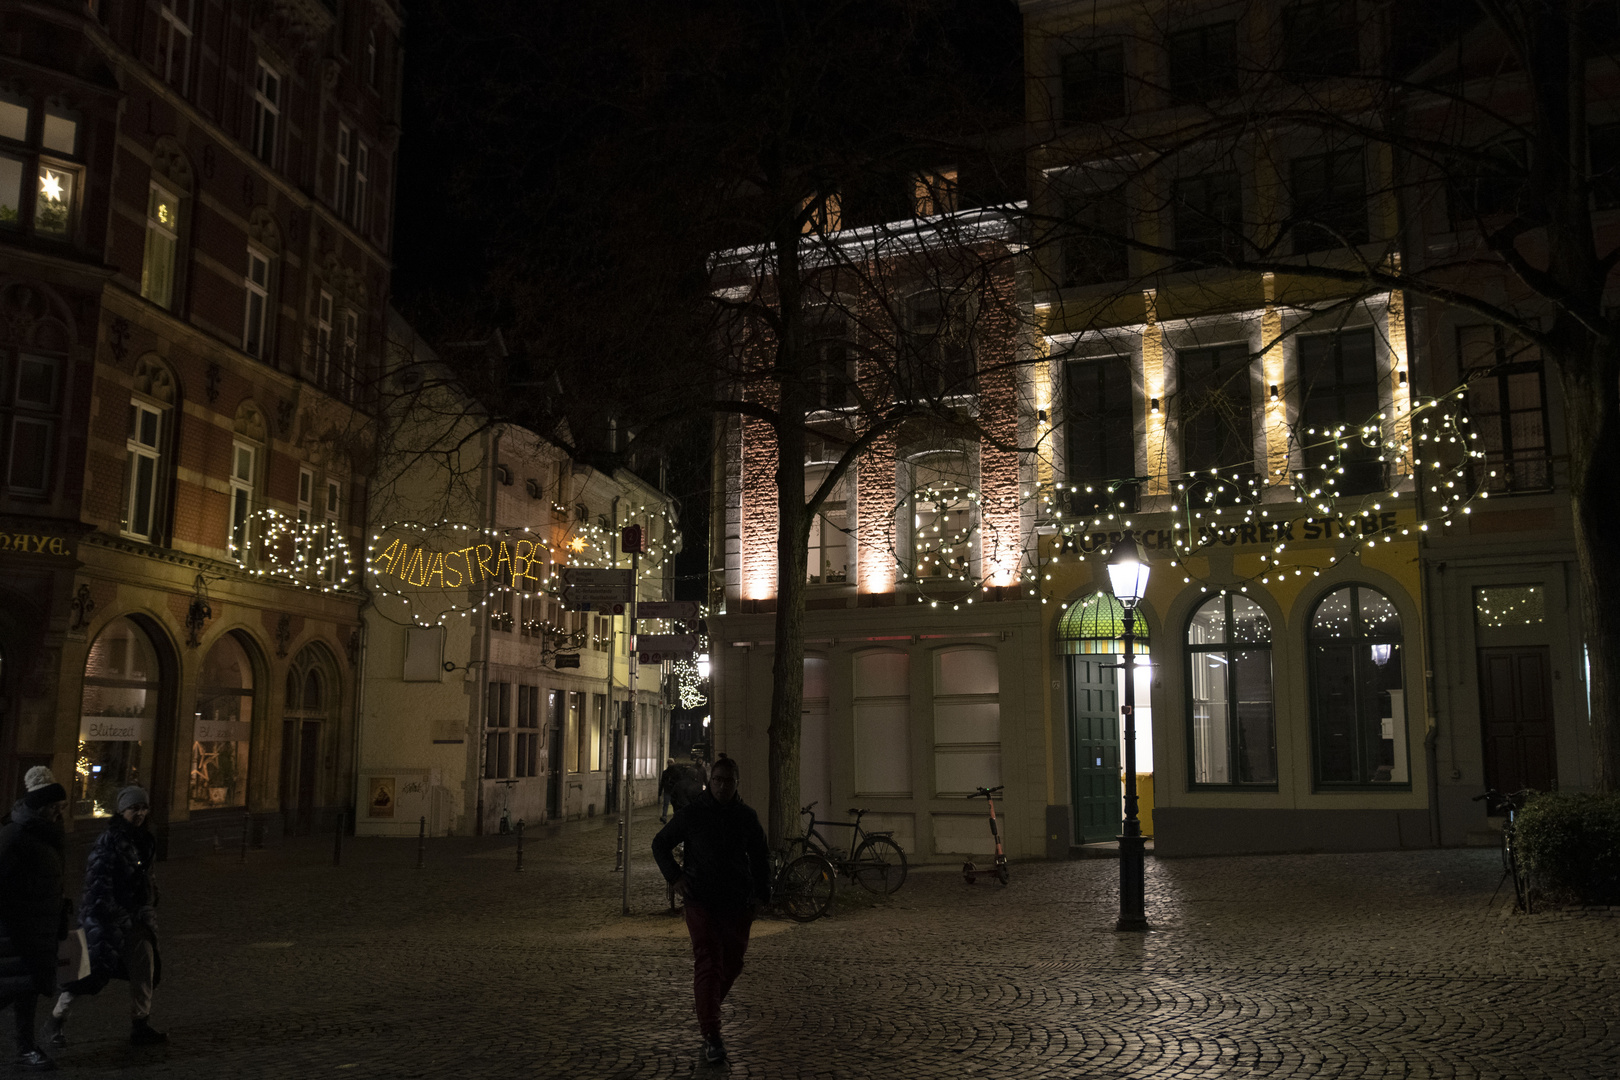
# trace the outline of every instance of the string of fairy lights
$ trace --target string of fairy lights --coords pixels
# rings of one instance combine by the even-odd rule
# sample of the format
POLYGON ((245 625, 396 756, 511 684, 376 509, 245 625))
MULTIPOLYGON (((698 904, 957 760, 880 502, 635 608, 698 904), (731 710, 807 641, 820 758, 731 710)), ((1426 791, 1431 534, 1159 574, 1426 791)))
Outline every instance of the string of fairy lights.
MULTIPOLYGON (((1479 432, 1467 413, 1467 384, 1429 398, 1417 398, 1395 421, 1386 410, 1361 423, 1290 428, 1285 464, 1263 472, 1248 466, 1217 468, 1176 481, 1169 493, 1168 530, 1160 530, 1158 515, 1166 512, 1132 510, 1131 490, 1142 478, 1081 485, 1056 481, 1043 487, 1019 489, 1023 503, 1034 502, 1037 518, 1059 535, 1049 555, 1042 547, 1041 529, 1020 539, 1018 587, 1044 604, 1053 600, 1049 590, 1054 566, 1066 559, 1083 561, 1108 558, 1111 544, 1085 545, 1094 530, 1109 534, 1146 528, 1142 519, 1152 513, 1156 530, 1169 532, 1166 562, 1203 590, 1246 592, 1253 585, 1270 585, 1287 577, 1317 576, 1379 544, 1392 544, 1471 514, 1473 501, 1489 498, 1489 486, 1498 473, 1488 465, 1479 432), (1265 537, 1258 573, 1216 584, 1188 563, 1214 547, 1265 537), (1294 537, 1291 529, 1302 509, 1323 519, 1321 544, 1294 537), (1088 500, 1104 506, 1084 514, 1072 511, 1075 495, 1102 496, 1088 500), (1376 484, 1349 482, 1376 474, 1376 484), (1397 524, 1388 515, 1401 511, 1397 524)), ((889 550, 902 579, 930 607, 963 611, 994 588, 982 568, 975 574, 974 550, 1006 539, 984 536, 979 510, 985 494, 966 482, 928 482, 903 495, 895 510, 910 512, 910 535, 890 535, 889 550)))
POLYGON ((301 520, 293 515, 270 508, 263 508, 246 515, 242 528, 259 555, 251 564, 240 567, 242 573, 315 592, 330 593, 353 588, 354 568, 350 545, 334 522, 301 520))

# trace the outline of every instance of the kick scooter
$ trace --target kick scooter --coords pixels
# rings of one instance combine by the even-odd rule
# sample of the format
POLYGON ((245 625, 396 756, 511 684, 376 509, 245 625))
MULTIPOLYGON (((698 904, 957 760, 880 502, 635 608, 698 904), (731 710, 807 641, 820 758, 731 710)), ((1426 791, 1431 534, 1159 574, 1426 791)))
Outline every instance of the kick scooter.
MULTIPOLYGON (((992 788, 978 788, 975 793, 966 797, 971 798, 985 797, 989 807, 989 826, 994 842, 994 866, 983 869, 987 873, 993 872, 1003 886, 1009 883, 1010 874, 1000 835, 994 807, 994 796, 1003 791, 1003 785, 992 788)), ((974 884, 979 870, 973 862, 969 861, 963 865, 964 880, 969 884, 974 884)))

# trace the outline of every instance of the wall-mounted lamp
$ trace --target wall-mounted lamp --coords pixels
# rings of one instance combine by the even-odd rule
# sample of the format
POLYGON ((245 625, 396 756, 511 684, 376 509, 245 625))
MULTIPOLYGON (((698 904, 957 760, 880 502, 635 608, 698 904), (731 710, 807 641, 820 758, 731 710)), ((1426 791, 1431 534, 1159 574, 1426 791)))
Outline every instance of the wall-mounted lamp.
POLYGON ((1047 421, 1047 412, 1044 408, 1038 411, 1038 421, 1043 423, 1047 421))
POLYGON ((1398 381, 1399 385, 1405 387, 1408 383, 1408 374, 1406 370, 1403 369, 1398 371, 1398 381))
POLYGON ((1160 400, 1156 397, 1151 399, 1150 406, 1150 413, 1156 415, 1160 413, 1160 400))
POLYGON ((1269 399, 1274 402, 1279 400, 1279 388, 1278 384, 1269 384, 1269 399))

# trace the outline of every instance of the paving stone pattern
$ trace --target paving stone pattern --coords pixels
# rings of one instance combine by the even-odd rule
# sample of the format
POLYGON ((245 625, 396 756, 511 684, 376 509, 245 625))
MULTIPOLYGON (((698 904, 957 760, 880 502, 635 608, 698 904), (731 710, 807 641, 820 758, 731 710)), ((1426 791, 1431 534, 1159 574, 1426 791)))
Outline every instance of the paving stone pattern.
POLYGON ((690 954, 682 922, 667 915, 643 824, 635 841, 630 917, 622 916, 612 828, 568 829, 526 841, 524 873, 515 873, 511 838, 431 840, 419 871, 414 841, 347 841, 341 868, 330 866, 330 841, 298 841, 276 850, 177 861, 161 866, 165 977, 153 1017, 173 1041, 153 1051, 127 1046, 128 995, 121 982, 79 1007, 59 1059, 64 1075, 208 1078, 495 1077, 1022 1078, 1620 1078, 1620 916, 1611 911, 1518 916, 1496 889, 1500 864, 1492 850, 1149 861, 1149 935, 1115 933, 1117 863, 1101 860, 1014 865, 1012 885, 967 884, 947 867, 918 868, 889 902, 840 901, 835 917, 807 924, 759 921, 746 968, 725 1010, 730 1065, 702 1065, 690 1000, 690 954))

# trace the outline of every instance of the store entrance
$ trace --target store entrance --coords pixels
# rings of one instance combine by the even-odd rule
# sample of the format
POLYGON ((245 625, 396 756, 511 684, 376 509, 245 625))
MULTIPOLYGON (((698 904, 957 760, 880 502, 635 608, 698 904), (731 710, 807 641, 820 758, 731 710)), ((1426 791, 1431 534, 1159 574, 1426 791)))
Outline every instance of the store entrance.
POLYGON ((1111 840, 1120 833, 1122 814, 1119 714, 1116 657, 1107 654, 1067 655, 1069 690, 1069 721, 1071 772, 1071 795, 1074 817, 1074 843, 1083 844, 1111 840))

